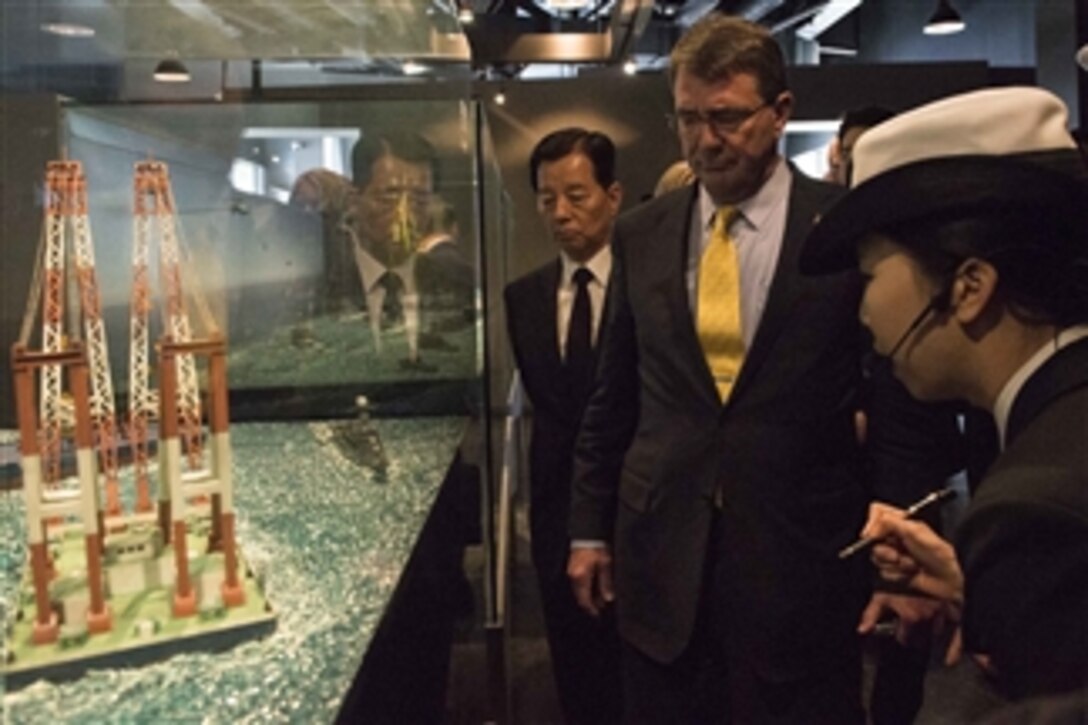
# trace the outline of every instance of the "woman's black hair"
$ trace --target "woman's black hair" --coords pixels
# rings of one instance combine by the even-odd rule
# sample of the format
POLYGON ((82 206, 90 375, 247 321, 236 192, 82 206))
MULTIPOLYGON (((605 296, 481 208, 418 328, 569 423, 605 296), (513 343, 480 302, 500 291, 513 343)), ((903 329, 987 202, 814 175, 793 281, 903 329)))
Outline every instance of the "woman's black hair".
POLYGON ((943 288, 951 284, 956 268, 966 259, 974 257, 988 261, 998 272, 998 290, 1010 308, 1024 319, 1039 324, 1052 324, 1062 327, 1088 322, 1088 227, 1076 222, 1077 215, 1054 215, 1013 205, 991 209, 980 209, 932 217, 887 230, 888 236, 908 249, 929 276, 943 288))

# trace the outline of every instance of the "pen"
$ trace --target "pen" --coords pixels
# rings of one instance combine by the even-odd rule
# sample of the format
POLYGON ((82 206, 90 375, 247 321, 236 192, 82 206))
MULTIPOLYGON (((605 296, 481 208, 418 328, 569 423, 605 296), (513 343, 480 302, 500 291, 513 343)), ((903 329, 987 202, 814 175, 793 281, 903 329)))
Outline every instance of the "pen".
MULTIPOLYGON (((904 518, 910 519, 933 506, 942 504, 956 497, 957 493, 952 487, 947 487, 932 492, 908 507, 904 511, 904 518)), ((859 552, 867 549, 876 543, 879 539, 862 537, 838 552, 838 559, 845 559, 859 552)))

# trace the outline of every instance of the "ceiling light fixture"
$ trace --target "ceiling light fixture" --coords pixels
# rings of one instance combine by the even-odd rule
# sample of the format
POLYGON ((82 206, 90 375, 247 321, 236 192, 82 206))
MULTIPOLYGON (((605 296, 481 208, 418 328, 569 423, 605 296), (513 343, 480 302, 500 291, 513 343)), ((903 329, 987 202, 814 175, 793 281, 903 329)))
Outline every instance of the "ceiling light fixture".
POLYGON ((591 4, 592 0, 543 0, 542 4, 546 7, 554 11, 561 11, 559 12, 581 10, 586 8, 591 4))
POLYGON ((158 63, 153 73, 153 77, 157 82, 166 83, 187 83, 192 79, 189 71, 181 61, 174 59, 166 59, 158 63))
POLYGON ((922 31, 928 35, 945 35, 957 33, 965 29, 966 24, 960 15, 952 6, 950 0, 938 0, 937 7, 922 31))
POLYGON ((73 23, 57 22, 55 23, 44 23, 40 25, 40 31, 62 37, 79 38, 93 37, 96 32, 94 28, 87 26, 73 23))
POLYGON ((457 18, 460 23, 464 25, 470 24, 474 22, 475 16, 471 7, 460 7, 457 14, 457 18))
POLYGON ((401 65, 402 73, 407 76, 416 76, 424 74, 429 70, 428 66, 413 60, 407 60, 401 65))
POLYGON ((504 91, 500 90, 495 94, 493 99, 495 104, 500 106, 504 106, 506 102, 506 97, 504 91))
POLYGON ((636 62, 632 59, 627 59, 623 65, 623 72, 629 76, 633 76, 637 74, 638 70, 638 66, 636 62))

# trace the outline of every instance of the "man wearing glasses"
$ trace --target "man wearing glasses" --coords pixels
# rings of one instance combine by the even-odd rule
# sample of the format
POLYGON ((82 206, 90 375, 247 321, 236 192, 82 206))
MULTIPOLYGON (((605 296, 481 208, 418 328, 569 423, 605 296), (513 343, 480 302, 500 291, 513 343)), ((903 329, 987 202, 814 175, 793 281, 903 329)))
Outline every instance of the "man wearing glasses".
POLYGON ((618 218, 613 237, 613 273, 597 380, 576 445, 569 574, 581 607, 596 615, 614 603, 623 649, 624 704, 627 720, 640 722, 861 723, 860 648, 854 627, 868 593, 863 563, 838 561, 833 552, 852 539, 874 493, 892 501, 911 495, 881 488, 901 485, 925 467, 917 455, 922 439, 887 446, 889 427, 875 415, 867 435, 874 454, 868 462, 855 435, 854 414, 863 342, 855 312, 861 284, 853 274, 817 280, 800 277, 796 257, 816 215, 836 196, 836 188, 803 177, 776 150, 792 108, 781 51, 765 28, 714 13, 692 27, 676 45, 669 60, 677 133, 698 184, 660 196, 618 218))
POLYGON ((385 338, 394 332, 403 330, 408 350, 406 364, 419 365, 421 306, 435 307, 440 294, 462 307, 471 299, 474 276, 472 268, 457 252, 451 242, 420 248, 420 242, 430 231, 428 222, 435 196, 436 157, 432 146, 423 138, 415 134, 394 131, 366 133, 354 147, 352 156, 354 192, 350 197, 342 223, 351 241, 352 253, 361 286, 361 294, 377 351, 383 352, 385 338))

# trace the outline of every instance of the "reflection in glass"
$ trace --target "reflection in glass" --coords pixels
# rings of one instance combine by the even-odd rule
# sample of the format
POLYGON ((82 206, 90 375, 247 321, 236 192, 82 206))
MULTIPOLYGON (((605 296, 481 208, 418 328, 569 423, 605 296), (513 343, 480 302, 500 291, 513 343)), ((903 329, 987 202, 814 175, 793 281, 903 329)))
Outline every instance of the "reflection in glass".
MULTIPOLYGON (((402 115, 395 134, 387 117, 370 122, 363 104, 333 103, 321 108, 288 104, 121 109, 109 107, 68 109, 67 126, 71 156, 86 160, 96 226, 114 247, 108 252, 126 256, 130 229, 127 193, 133 163, 151 156, 171 165, 184 258, 224 327, 229 340, 231 385, 234 390, 345 388, 334 406, 338 414, 351 414, 356 394, 370 394, 372 385, 466 382, 478 373, 474 296, 477 274, 457 235, 460 228, 456 204, 471 210, 472 167, 463 153, 466 131, 460 102, 433 102, 427 110, 411 103, 411 118, 426 119, 429 125, 413 131, 402 115)), ((120 268, 102 286, 110 290, 103 302, 108 324, 124 326, 129 282, 120 268)), ((445 398, 463 406, 464 392, 447 392, 445 398)))

